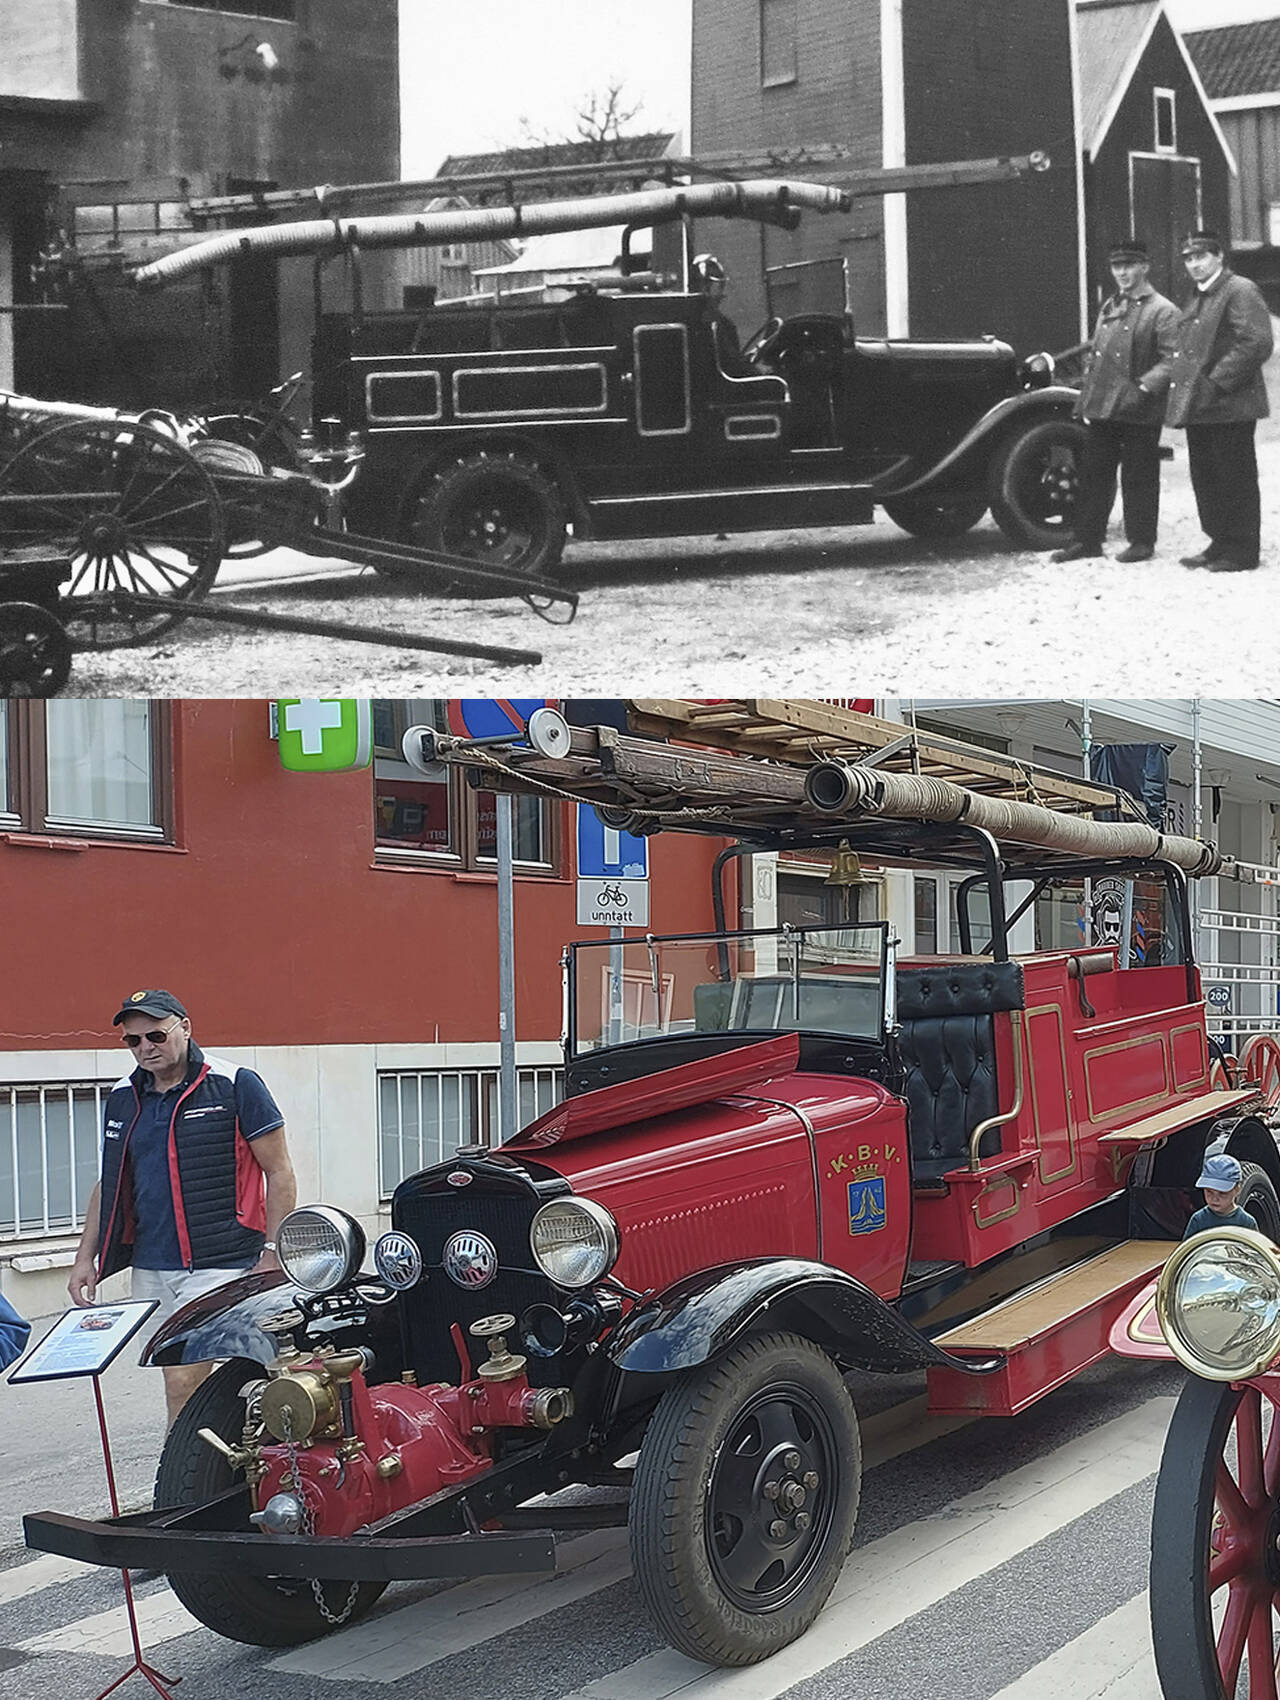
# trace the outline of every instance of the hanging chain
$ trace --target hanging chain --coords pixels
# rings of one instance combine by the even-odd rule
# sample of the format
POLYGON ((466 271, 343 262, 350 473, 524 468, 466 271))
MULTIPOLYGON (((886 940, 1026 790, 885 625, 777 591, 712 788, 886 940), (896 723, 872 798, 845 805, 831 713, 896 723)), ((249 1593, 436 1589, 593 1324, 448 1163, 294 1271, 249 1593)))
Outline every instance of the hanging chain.
MULTIPOLYGON (((284 1431, 284 1444, 289 1463, 289 1474, 281 1485, 291 1486, 302 1509, 303 1532, 314 1539, 315 1535, 314 1515, 303 1488, 299 1464, 299 1446, 291 1439, 292 1421, 290 1409, 286 1404, 281 1414, 284 1431)), ((322 1584, 318 1578, 310 1577, 310 1585, 318 1610, 327 1623, 336 1627, 344 1623, 355 1608, 360 1586, 358 1581, 352 1581, 345 1604, 337 1614, 329 1609, 322 1584)))

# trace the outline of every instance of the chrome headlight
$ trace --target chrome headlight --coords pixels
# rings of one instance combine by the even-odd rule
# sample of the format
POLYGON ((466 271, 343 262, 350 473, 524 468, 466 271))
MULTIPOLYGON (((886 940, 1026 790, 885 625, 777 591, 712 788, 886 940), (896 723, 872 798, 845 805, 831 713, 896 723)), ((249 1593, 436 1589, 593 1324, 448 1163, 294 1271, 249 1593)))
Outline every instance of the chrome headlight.
POLYGON ((531 1224, 531 1249, 538 1267, 546 1277, 561 1287, 578 1288, 589 1286, 607 1274, 617 1259, 620 1244, 617 1224, 609 1211, 595 1201, 584 1198, 562 1198, 543 1204, 536 1213, 531 1224))
POLYGON ((365 1234, 359 1223, 342 1211, 325 1205, 314 1205, 293 1210, 282 1222, 277 1233, 277 1257, 287 1277, 298 1286, 313 1293, 329 1292, 347 1282, 359 1272, 365 1253, 365 1234))
POLYGON ((1168 1345, 1179 1361, 1196 1375, 1215 1381, 1245 1380, 1263 1371, 1280 1351, 1280 1251, 1262 1234, 1239 1228, 1209 1229, 1178 1247, 1169 1258, 1160 1277, 1156 1298, 1157 1314, 1168 1345))

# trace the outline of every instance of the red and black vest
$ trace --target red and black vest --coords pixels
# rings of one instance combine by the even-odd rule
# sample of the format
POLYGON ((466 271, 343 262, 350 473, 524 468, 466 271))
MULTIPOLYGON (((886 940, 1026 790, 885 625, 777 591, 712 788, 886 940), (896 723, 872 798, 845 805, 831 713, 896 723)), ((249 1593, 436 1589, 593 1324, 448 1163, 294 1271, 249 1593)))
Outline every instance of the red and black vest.
MULTIPOLYGON (((188 1269, 235 1267, 257 1261, 265 1239, 265 1185, 262 1171, 239 1126, 235 1086, 238 1065, 202 1052, 193 1040, 189 1046, 188 1069, 171 1115, 167 1147, 169 1180, 182 1263, 188 1269)), ((129 1157, 129 1140, 140 1113, 146 1072, 140 1068, 116 1083, 105 1100, 98 1254, 98 1280, 132 1264, 135 1227, 132 1173, 129 1157)))

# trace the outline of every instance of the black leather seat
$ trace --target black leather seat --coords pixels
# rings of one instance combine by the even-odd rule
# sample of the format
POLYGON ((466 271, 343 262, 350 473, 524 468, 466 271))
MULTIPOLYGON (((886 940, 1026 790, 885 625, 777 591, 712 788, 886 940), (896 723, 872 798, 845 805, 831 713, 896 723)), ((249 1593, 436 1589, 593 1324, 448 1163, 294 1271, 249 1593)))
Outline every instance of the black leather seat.
MULTIPOLYGON (((903 1064, 914 1181, 928 1185, 967 1160, 970 1136, 979 1123, 999 1112, 993 1014, 1024 1008, 1023 974, 1020 964, 982 959, 944 960, 925 966, 904 966, 898 970, 896 982, 900 1056, 903 1064)), ((999 1129, 993 1129, 981 1140, 980 1155, 990 1155, 999 1149, 999 1129)))

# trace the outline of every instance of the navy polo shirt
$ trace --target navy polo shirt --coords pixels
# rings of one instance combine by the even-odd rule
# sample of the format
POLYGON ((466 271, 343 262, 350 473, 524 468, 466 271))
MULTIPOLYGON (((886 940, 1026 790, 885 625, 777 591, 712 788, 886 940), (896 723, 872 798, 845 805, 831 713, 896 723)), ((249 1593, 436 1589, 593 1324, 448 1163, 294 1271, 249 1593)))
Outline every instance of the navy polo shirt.
MULTIPOLYGON (((185 1081, 162 1093, 149 1088, 141 1093, 141 1108, 129 1138, 128 1158, 132 1173, 135 1211, 134 1267, 159 1270, 176 1270, 184 1267, 178 1238, 169 1171, 168 1146, 170 1125, 178 1100, 186 1088, 185 1081)), ((283 1117, 262 1078, 249 1068, 239 1068, 235 1080, 236 1112, 244 1138, 254 1139, 283 1125, 283 1117)))

